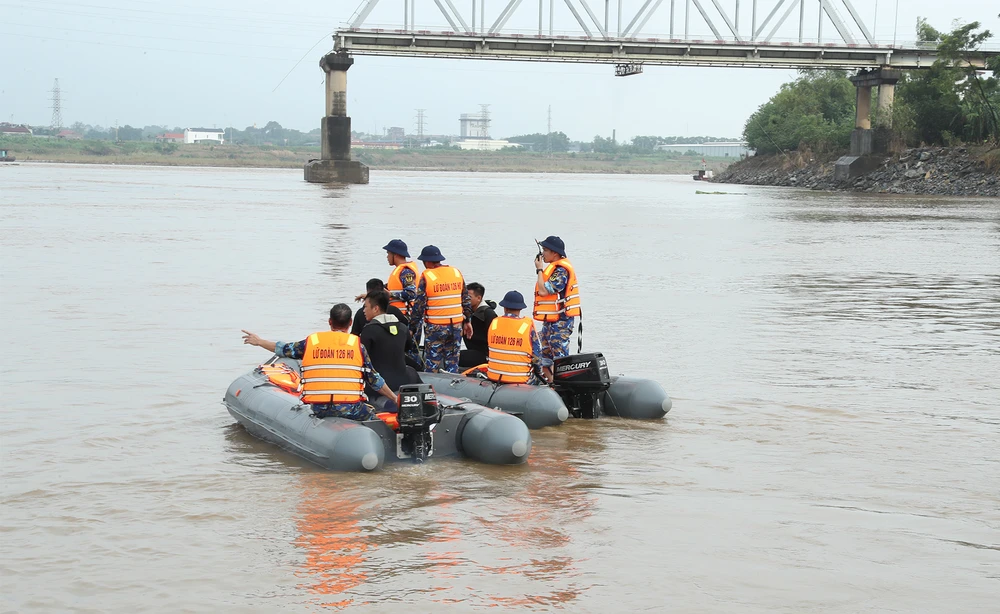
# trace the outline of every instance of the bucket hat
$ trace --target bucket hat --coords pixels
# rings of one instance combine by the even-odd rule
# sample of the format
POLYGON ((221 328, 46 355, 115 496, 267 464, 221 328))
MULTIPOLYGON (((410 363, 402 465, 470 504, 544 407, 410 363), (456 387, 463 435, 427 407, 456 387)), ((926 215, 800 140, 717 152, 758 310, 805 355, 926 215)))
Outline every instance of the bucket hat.
POLYGON ((440 262, 446 259, 442 254, 439 248, 433 245, 428 245, 423 248, 417 259, 422 262, 440 262))
POLYGON ((409 258, 408 248, 405 242, 400 239, 393 239, 381 249, 402 256, 402 257, 409 258))
POLYGON ((565 245, 562 239, 557 236, 550 236, 538 243, 541 247, 549 249, 563 257, 566 257, 565 245))
POLYGON ((526 308, 523 296, 520 292, 512 290, 506 293, 502 301, 498 302, 500 306, 508 309, 517 310, 522 310, 526 308))

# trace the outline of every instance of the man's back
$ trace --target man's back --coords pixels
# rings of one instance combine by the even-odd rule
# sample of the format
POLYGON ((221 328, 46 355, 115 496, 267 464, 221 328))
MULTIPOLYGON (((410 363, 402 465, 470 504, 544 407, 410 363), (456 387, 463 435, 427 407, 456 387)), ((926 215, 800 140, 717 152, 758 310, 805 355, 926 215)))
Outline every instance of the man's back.
POLYGON ((405 353, 408 337, 408 331, 406 325, 387 314, 378 316, 372 321, 367 323, 362 330, 360 338, 368 353, 374 369, 384 378, 390 389, 397 391, 402 384, 410 383, 406 368, 405 353))
POLYGON ((492 301, 483 301, 473 314, 471 321, 473 330, 473 334, 471 338, 465 338, 466 349, 478 351, 485 355, 488 351, 488 343, 487 341, 489 326, 493 319, 499 316, 495 310, 497 304, 492 301))

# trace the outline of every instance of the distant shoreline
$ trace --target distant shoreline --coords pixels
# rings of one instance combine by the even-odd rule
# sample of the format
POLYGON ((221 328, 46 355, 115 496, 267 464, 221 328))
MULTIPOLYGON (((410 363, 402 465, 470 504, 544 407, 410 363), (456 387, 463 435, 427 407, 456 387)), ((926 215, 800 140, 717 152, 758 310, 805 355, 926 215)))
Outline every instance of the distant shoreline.
MULTIPOLYGON (((528 166, 522 168, 514 167, 492 168, 487 165, 476 168, 465 168, 441 166, 395 166, 369 167, 373 171, 443 172, 490 173, 501 173, 572 174, 628 174, 682 176, 692 175, 693 171, 645 170, 631 169, 626 167, 601 169, 581 168, 542 169, 528 166)), ((295 164, 282 165, 276 164, 226 164, 221 161, 210 161, 191 163, 147 162, 95 160, 18 159, 9 165, 29 164, 69 164, 87 166, 129 166, 175 168, 234 168, 289 170, 296 169, 301 170, 303 165, 295 164)))
MULTIPOLYGON (((702 157, 666 152, 645 155, 625 154, 505 152, 466 151, 451 149, 428 149, 378 150, 354 149, 353 158, 369 166, 372 171, 391 170, 422 172, 436 171, 529 173, 689 175, 702 166, 702 157)), ((64 141, 26 139, 22 138, 0 138, 0 144, 17 157, 17 162, 180 167, 249 168, 302 169, 308 160, 320 157, 320 151, 317 147, 237 146, 177 145, 166 147, 144 142, 64 141)), ((706 158, 706 166, 717 173, 735 160, 728 158, 706 158)))

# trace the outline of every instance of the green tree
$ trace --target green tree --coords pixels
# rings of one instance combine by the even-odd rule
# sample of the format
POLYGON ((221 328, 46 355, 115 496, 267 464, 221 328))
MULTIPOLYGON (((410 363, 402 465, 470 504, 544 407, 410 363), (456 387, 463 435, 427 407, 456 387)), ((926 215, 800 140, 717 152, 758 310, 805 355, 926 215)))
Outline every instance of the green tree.
POLYGON ((595 153, 618 153, 619 147, 614 139, 607 139, 598 135, 594 137, 592 148, 595 153))
POLYGON ((537 133, 513 136, 506 139, 508 141, 520 144, 535 151, 541 151, 564 152, 569 149, 569 138, 562 132, 554 132, 549 134, 537 133))
POLYGON ((762 153, 772 153, 781 150, 793 150, 803 146, 819 151, 827 151, 845 148, 849 145, 850 134, 854 127, 856 94, 854 86, 843 73, 835 71, 801 71, 799 79, 781 86, 781 90, 751 116, 746 123, 743 135, 750 148, 762 153))
POLYGON ((135 128, 128 125, 118 127, 117 136, 118 141, 142 141, 143 130, 139 128, 135 128))
POLYGON ((995 73, 990 77, 981 77, 975 65, 983 61, 982 44, 993 36, 988 30, 981 30, 978 21, 959 26, 949 33, 939 32, 922 19, 918 21, 917 34, 921 42, 937 43, 938 59, 930 68, 905 74, 899 85, 896 105, 899 112, 913 117, 912 127, 905 136, 910 143, 947 144, 953 140, 980 141, 1000 138, 1000 62, 995 57, 986 65, 995 73))

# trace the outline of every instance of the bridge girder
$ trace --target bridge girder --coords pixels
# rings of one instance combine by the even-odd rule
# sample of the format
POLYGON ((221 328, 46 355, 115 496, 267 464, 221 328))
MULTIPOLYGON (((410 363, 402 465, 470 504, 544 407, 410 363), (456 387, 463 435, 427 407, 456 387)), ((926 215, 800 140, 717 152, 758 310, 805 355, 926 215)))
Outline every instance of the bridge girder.
POLYGON ((935 49, 902 49, 861 46, 829 46, 789 44, 731 43, 724 41, 690 41, 647 39, 624 39, 608 41, 602 39, 509 35, 478 36, 443 33, 367 30, 341 30, 335 34, 335 48, 352 54, 369 55, 580 63, 614 64, 635 62, 652 65, 745 67, 750 66, 792 69, 807 68, 850 69, 884 66, 905 69, 928 68, 936 59, 935 49))
MULTIPOLYGON (((639 62, 648 64, 698 66, 752 66, 782 68, 834 68, 849 69, 889 66, 901 69, 928 67, 937 59, 934 44, 879 44, 854 4, 855 0, 741 0, 710 0, 628 0, 632 9, 625 11, 625 0, 491 0, 488 14, 485 0, 402 0, 402 23, 395 22, 398 0, 364 0, 347 26, 335 33, 335 49, 362 55, 410 56, 580 63, 608 63, 639 62), (659 28, 669 26, 668 36, 639 35, 656 15, 659 28), (798 12, 798 37, 778 42, 775 36, 792 34, 784 24, 798 12), (692 33, 692 19, 712 30, 707 37, 692 33), (823 23, 832 24, 833 42, 823 36, 823 23), (370 21, 388 17, 392 22, 376 28, 370 21), (420 22, 434 25, 417 26, 416 5, 422 2, 420 22), (514 29, 533 22, 537 14, 537 30, 514 29), (676 22, 683 18, 682 29, 676 22)), ((987 56, 1000 53, 988 50, 987 56)))

